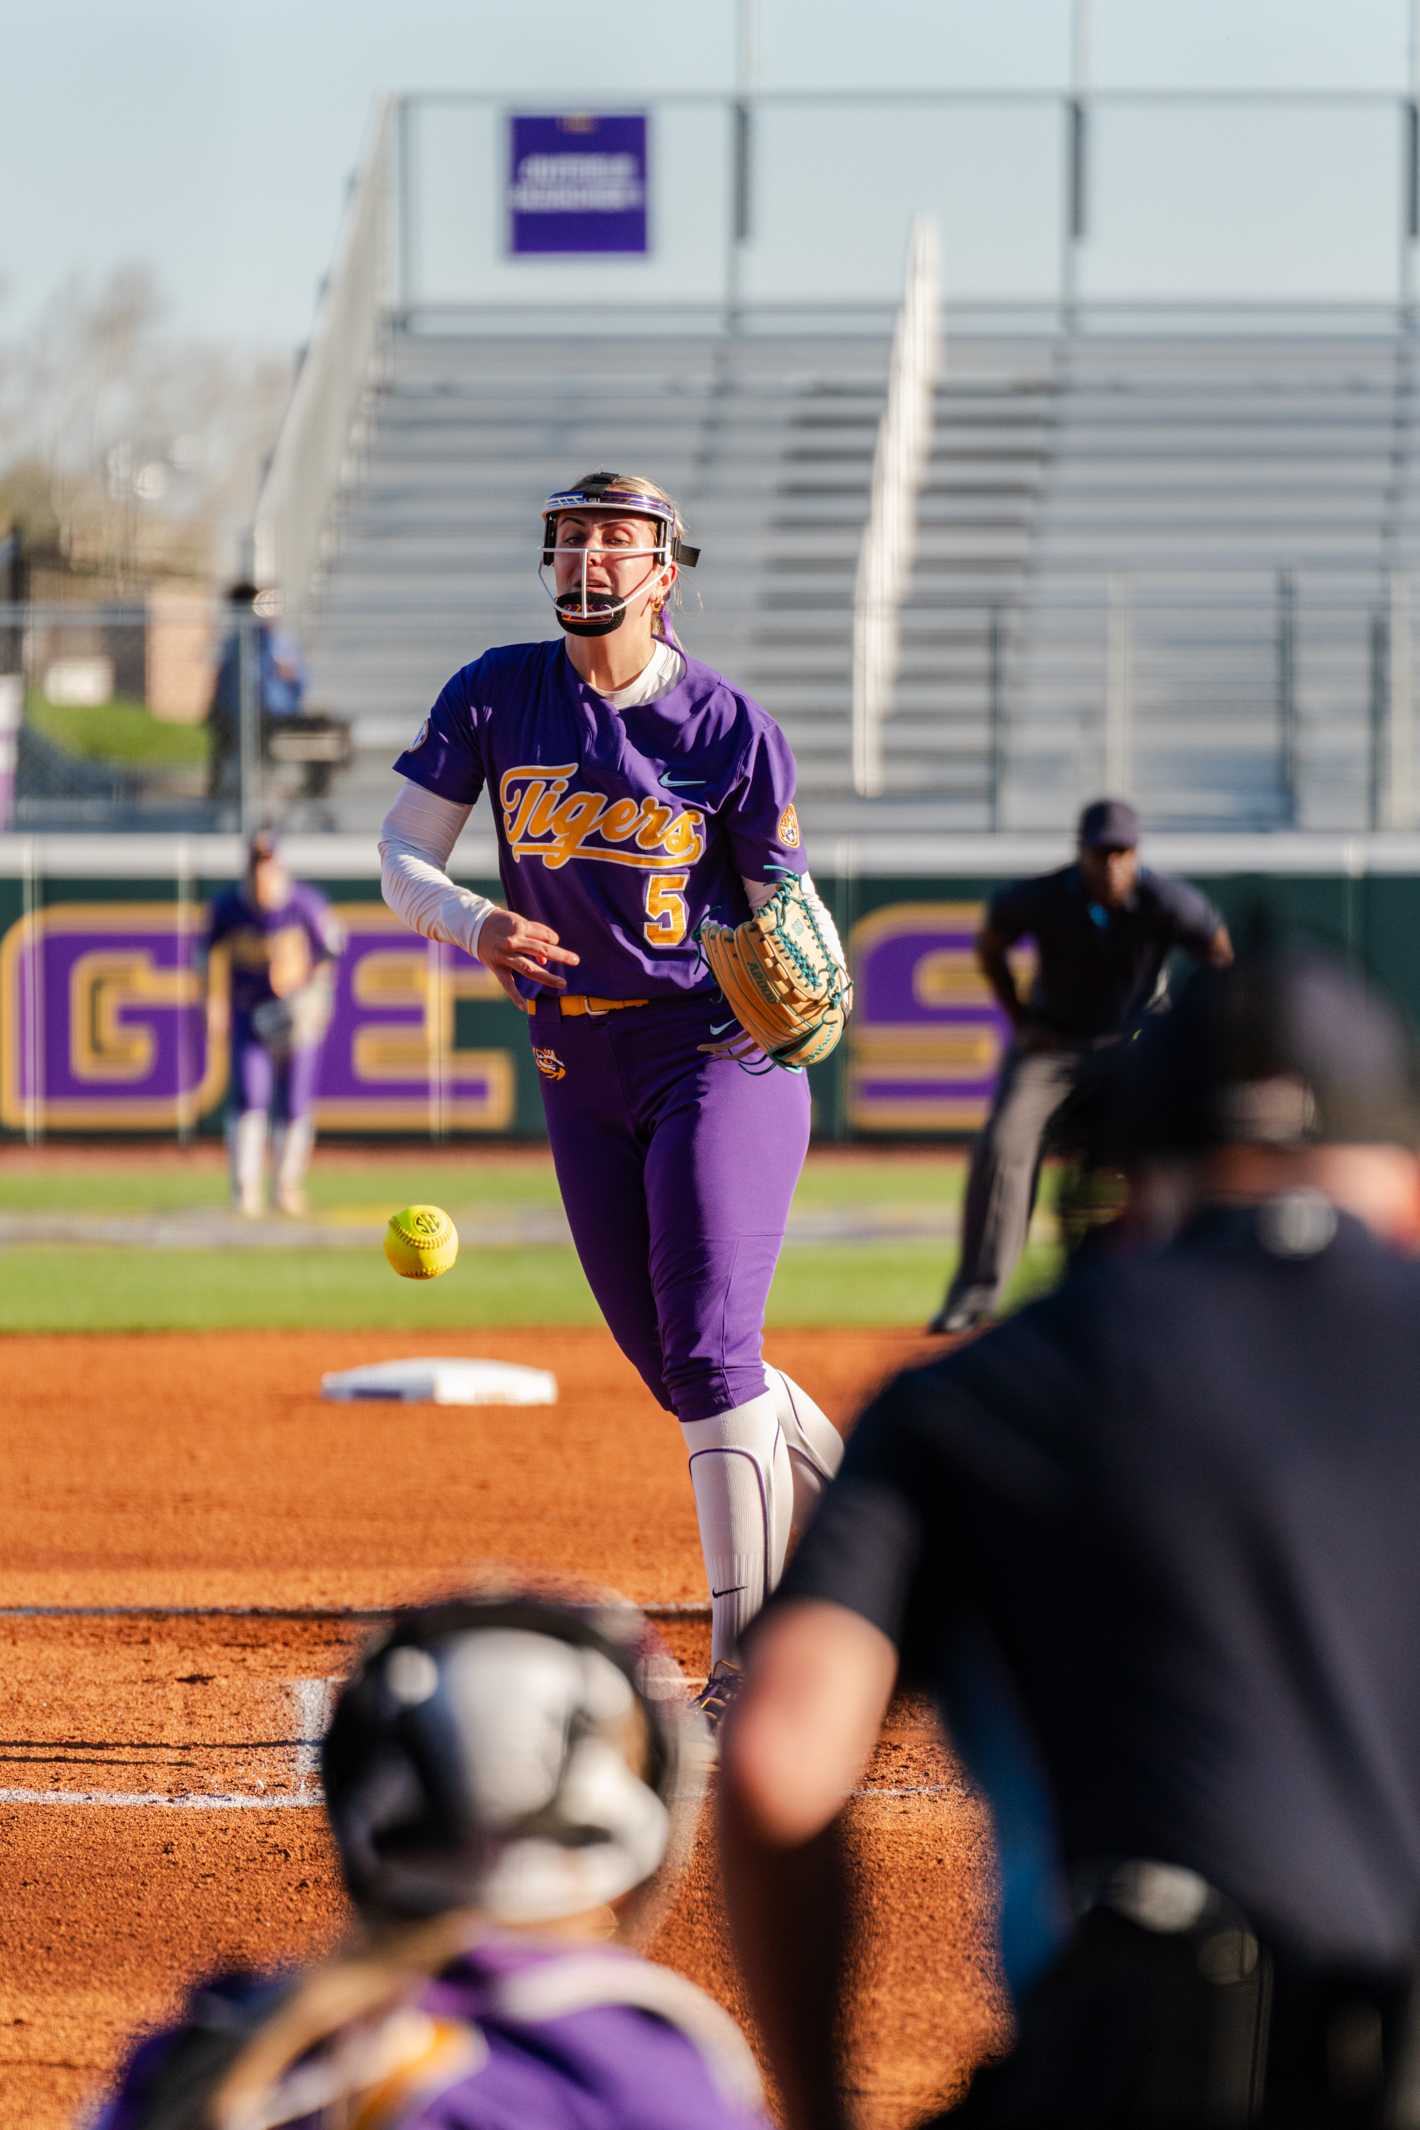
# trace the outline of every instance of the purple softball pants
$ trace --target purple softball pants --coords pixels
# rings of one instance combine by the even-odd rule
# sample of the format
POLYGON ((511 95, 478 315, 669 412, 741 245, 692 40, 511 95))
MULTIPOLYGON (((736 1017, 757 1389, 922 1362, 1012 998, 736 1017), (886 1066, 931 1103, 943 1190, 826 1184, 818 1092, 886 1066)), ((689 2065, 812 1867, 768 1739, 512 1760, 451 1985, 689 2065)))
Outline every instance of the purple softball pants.
POLYGON ((571 1232, 584 1272, 616 1342, 661 1404, 683 1421, 703 1420, 761 1396, 766 1388, 762 1356, 763 1316, 809 1135, 810 1103, 806 1077, 779 1070, 750 1075, 731 1059, 705 1057, 698 1049, 728 1017, 722 1000, 698 994, 594 1016, 563 1018, 555 1000, 540 1000, 530 1020, 554 1165, 571 1232))
POLYGON ((290 1124, 303 1120, 314 1107, 320 1056, 319 1044, 296 1050, 284 1059, 276 1060, 252 1031, 249 1018, 240 1014, 233 1019, 229 1105, 236 1114, 257 1110, 270 1113, 278 1124, 290 1124))

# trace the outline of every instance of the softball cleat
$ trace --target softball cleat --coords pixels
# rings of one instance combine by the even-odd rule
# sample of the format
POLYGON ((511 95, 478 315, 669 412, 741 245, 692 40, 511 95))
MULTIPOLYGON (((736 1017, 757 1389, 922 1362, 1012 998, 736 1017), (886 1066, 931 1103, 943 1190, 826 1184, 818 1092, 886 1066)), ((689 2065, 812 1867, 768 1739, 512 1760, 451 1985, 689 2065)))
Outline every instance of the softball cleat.
POLYGON ((705 1683, 692 1698, 691 1706, 701 1715, 712 1737, 716 1735, 725 1716, 733 1705, 742 1687, 744 1675, 740 1666, 728 1659, 722 1658, 715 1663, 705 1683))

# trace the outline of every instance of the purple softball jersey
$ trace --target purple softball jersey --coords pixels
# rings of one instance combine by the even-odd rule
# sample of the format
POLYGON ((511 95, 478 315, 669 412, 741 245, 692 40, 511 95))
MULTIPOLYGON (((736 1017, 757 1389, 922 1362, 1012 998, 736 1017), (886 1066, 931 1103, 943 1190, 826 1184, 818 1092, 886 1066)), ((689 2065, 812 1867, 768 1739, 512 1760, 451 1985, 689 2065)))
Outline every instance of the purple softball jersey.
MULTIPOLYGON (((500 1937, 464 1955, 424 1989, 413 2006, 370 2033, 369 2049, 384 2050, 382 2102, 360 2097, 347 2035, 307 2054, 289 2075, 283 2090, 293 2109, 279 2117, 292 2130, 310 2130, 348 2115, 379 2130, 672 2130, 768 2130, 747 2048, 724 2012, 681 1977, 623 1952, 549 1947, 500 1937), (324 2088, 325 2108, 303 2106, 302 2079, 307 2093, 324 2088)), ((140 2046, 94 2130, 141 2130, 185 2044, 202 2025, 214 2033, 252 2023, 279 1993, 246 1977, 211 1984, 194 1998, 184 2022, 140 2046)))
POLYGON ((792 753, 772 717, 706 666, 690 659, 679 682, 653 702, 620 710, 582 682, 560 641, 494 649, 453 677, 397 771, 448 800, 470 805, 487 785, 497 812, 502 882, 509 907, 552 928, 580 957, 567 992, 600 1001, 636 1001, 614 1011, 567 1014, 559 997, 529 982, 532 1039, 559 1186, 579 1258, 615 1340, 661 1404, 689 1423, 735 1409, 764 1394, 763 1315, 810 1129, 806 1078, 771 1068, 753 1076, 712 1050, 738 1029, 695 945, 695 929, 706 915, 737 925, 750 915, 743 883, 804 871, 792 753))
POLYGON ((293 882, 287 901, 275 910, 261 910, 251 902, 240 884, 224 888, 212 903, 205 939, 207 951, 225 943, 230 957, 231 1004, 234 1017, 247 1014, 272 997, 285 996, 307 979, 318 961, 339 955, 343 943, 341 930, 324 897, 312 887, 293 882))
POLYGON ((694 944, 695 929, 707 915, 733 926, 749 916, 742 879, 767 880, 806 869, 794 800, 796 770, 789 744, 769 714, 707 666, 691 658, 678 684, 652 702, 619 710, 581 680, 560 640, 494 648, 451 678, 411 746, 395 762, 397 772, 449 801, 472 805, 486 786, 496 813, 503 891, 509 908, 549 926, 580 958, 568 988, 590 996, 659 998, 715 988, 694 944))

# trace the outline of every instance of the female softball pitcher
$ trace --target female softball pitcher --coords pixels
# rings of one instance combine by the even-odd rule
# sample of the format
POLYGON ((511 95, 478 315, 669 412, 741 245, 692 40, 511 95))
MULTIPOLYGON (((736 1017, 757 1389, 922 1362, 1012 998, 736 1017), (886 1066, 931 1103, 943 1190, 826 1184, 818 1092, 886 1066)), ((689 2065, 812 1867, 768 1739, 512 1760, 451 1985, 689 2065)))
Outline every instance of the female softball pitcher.
POLYGON ((414 930, 476 954, 528 1016, 557 1178, 579 1258, 614 1338, 662 1405, 676 1414, 686 1441, 712 1606, 712 1672, 698 1702, 713 1728, 735 1694, 738 1638, 779 1577, 790 1536, 838 1466, 841 1438, 811 1397, 762 1358, 763 1313, 809 1135, 809 1091, 803 1072, 746 1068, 743 1041, 696 943, 703 921, 738 926, 778 894, 802 898, 841 971, 842 948, 808 876, 795 806, 795 761, 781 730, 761 706, 680 648, 665 613, 681 567, 695 564, 674 501, 645 478, 596 472, 544 505, 541 574, 564 638, 492 648, 452 677, 395 770, 406 780, 381 829, 384 898, 414 930), (453 845, 485 785, 495 807, 505 908, 455 885, 445 871, 453 845))

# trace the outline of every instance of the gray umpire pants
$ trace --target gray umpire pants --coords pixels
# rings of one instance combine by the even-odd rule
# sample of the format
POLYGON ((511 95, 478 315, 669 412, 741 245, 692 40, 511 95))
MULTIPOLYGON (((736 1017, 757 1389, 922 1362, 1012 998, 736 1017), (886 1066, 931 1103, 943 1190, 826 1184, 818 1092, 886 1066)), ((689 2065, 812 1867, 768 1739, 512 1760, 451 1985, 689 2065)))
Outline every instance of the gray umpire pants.
POLYGON ((1011 1046, 1006 1056, 987 1120, 973 1147, 963 1214, 961 1259, 947 1298, 946 1308, 962 1305, 985 1312, 997 1309, 1025 1245, 1035 1198, 1044 1140, 1049 1127, 1075 1090, 1090 1045, 1033 1052, 1011 1046))

